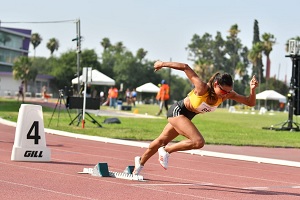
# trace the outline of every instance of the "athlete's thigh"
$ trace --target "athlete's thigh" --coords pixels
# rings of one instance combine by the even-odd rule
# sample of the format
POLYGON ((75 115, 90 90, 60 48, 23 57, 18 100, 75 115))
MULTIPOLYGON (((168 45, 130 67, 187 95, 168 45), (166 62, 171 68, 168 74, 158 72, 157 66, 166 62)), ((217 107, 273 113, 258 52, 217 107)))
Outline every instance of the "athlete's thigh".
POLYGON ((169 122, 164 128, 162 132, 158 138, 160 140, 164 141, 164 143, 168 143, 178 136, 179 134, 175 129, 169 122))
POLYGON ((196 139, 200 137, 202 138, 202 136, 201 134, 195 125, 186 117, 182 115, 178 115, 180 116, 169 118, 168 119, 169 123, 173 126, 176 131, 177 132, 181 135, 182 135, 190 139, 196 139))

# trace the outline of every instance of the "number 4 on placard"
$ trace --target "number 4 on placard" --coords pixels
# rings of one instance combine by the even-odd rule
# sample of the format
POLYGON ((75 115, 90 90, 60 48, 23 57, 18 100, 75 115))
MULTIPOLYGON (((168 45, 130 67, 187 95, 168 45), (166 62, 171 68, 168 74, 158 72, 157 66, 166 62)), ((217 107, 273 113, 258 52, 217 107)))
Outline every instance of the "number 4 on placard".
POLYGON ((40 135, 39 137, 39 123, 38 121, 34 121, 28 133, 27 134, 27 139, 34 139, 34 144, 38 144, 40 138, 41 139, 40 135), (34 128, 34 131, 35 129, 34 134, 31 134, 34 128))

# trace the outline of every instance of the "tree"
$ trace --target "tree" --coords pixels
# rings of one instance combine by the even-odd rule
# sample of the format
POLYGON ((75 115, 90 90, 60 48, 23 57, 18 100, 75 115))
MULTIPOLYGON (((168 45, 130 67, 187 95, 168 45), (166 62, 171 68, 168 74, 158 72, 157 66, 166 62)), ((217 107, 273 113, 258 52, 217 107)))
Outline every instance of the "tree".
POLYGON ((59 47, 59 41, 57 39, 53 38, 51 38, 47 44, 46 47, 47 45, 47 47, 50 51, 51 56, 52 56, 54 51, 56 50, 57 51, 59 47))
POLYGON ((103 38, 101 43, 100 43, 104 49, 105 50, 111 46, 111 44, 109 38, 103 38))
POLYGON ((21 56, 14 62, 13 67, 13 76, 16 80, 20 80, 24 81, 25 85, 25 93, 27 90, 27 84, 29 80, 35 80, 36 77, 38 73, 37 70, 32 68, 32 60, 26 56, 21 56))
POLYGON ((226 55, 226 42, 222 37, 221 33, 219 32, 218 31, 214 41, 213 42, 213 51, 214 69, 217 71, 222 70, 220 71, 225 71, 226 65, 226 59, 227 59, 225 55, 226 55))
MULTIPOLYGON (((241 40, 238 38, 238 34, 240 31, 237 24, 233 24, 230 28, 228 32, 227 40, 224 40, 220 32, 217 32, 216 37, 213 39, 211 35, 206 32, 202 37, 196 34, 192 38, 191 42, 186 49, 188 50, 188 58, 194 62, 194 69, 201 79, 205 80, 213 74, 218 71, 224 71, 230 73, 234 78, 237 73, 243 79, 247 78, 247 69, 249 62, 247 57, 248 49, 241 44, 241 40)), ((242 82, 245 83, 244 79, 242 82)))
POLYGON ((115 46, 114 44, 114 49, 117 54, 121 54, 125 52, 126 50, 126 48, 123 44, 123 42, 117 42, 115 46))
POLYGON ((205 33, 202 37, 196 34, 194 34, 191 42, 186 49, 188 50, 188 56, 189 60, 193 61, 194 63, 193 67, 195 71, 199 76, 201 78, 206 81, 206 77, 210 77, 217 69, 214 68, 214 42, 211 35, 207 33, 205 33))
POLYGON ((265 33, 262 35, 263 43, 263 51, 266 56, 266 79, 267 81, 270 77, 270 69, 271 67, 270 54, 272 50, 273 45, 276 43, 276 39, 275 39, 274 35, 273 35, 269 33, 265 33))
MULTIPOLYGON (((261 83, 266 82, 264 81, 263 70, 264 72, 263 67, 262 57, 258 58, 256 59, 258 60, 255 60, 256 65, 255 66, 253 65, 252 71, 252 75, 257 75, 260 80, 258 81, 261 83)), ((257 43, 261 43, 259 31, 258 21, 256 19, 254 22, 254 34, 252 44, 253 46, 256 45, 256 47, 254 51, 258 51, 256 50, 261 49, 262 52, 264 50, 260 48, 256 48, 258 47, 257 43)), ((257 52, 256 52, 257 54, 259 53, 257 52)))
MULTIPOLYGON (((253 45, 251 50, 249 52, 248 57, 250 61, 253 65, 253 70, 257 72, 258 72, 258 78, 260 83, 262 79, 261 74, 259 70, 261 70, 260 66, 259 65, 260 61, 262 60, 262 56, 263 46, 261 42, 258 42, 253 45)), ((259 93, 260 91, 260 85, 259 86, 259 93)))
MULTIPOLYGON (((104 49, 101 56, 102 63, 101 64, 101 71, 105 74, 110 77, 114 77, 114 74, 113 69, 115 65, 116 59, 117 56, 123 53, 122 51, 127 49, 122 48, 118 50, 116 46, 111 44, 108 38, 104 38, 101 44, 104 48, 104 49)), ((120 44, 119 45, 120 47, 120 44)))
POLYGON ((36 47, 41 43, 42 39, 42 37, 37 33, 35 33, 31 35, 31 44, 33 45, 34 51, 34 58, 36 54, 36 47))
MULTIPOLYGON (((76 77, 77 71, 77 56, 76 51, 72 50, 69 50, 68 52, 62 53, 60 57, 56 58, 57 57, 52 57, 48 59, 48 63, 51 63, 51 68, 50 75, 54 76, 55 78, 54 82, 57 88, 58 89, 62 89, 71 85, 71 80, 76 77)), ((94 69, 100 70, 100 64, 98 60, 98 57, 94 49, 90 50, 86 49, 82 51, 81 56, 81 61, 80 65, 83 67, 91 67, 94 69)))
POLYGON ((208 81, 208 78, 212 76, 211 75, 214 73, 214 65, 209 61, 197 60, 199 61, 195 61, 193 66, 194 70, 200 78, 201 79, 205 81, 208 81))
MULTIPOLYGON (((235 74, 240 75, 238 76, 242 79, 241 80, 239 83, 241 90, 236 90, 236 86, 235 89, 238 93, 246 95, 247 93, 248 95, 249 90, 246 90, 246 89, 249 84, 250 78, 248 74, 247 69, 249 66, 250 62, 248 58, 249 51, 247 47, 243 47, 240 51, 240 60, 237 65, 235 70, 235 74)), ((235 86, 237 85, 236 83, 235 86)))
POLYGON ((92 67, 94 69, 101 70, 100 63, 98 60, 98 56, 96 52, 94 51, 96 50, 90 49, 86 49, 82 51, 81 56, 81 61, 80 66, 85 67, 92 67))
POLYGON ((227 36, 226 47, 226 52, 229 57, 227 60, 227 63, 224 70, 225 71, 233 75, 234 79, 235 77, 235 73, 234 73, 238 67, 237 66, 240 68, 244 66, 241 64, 239 64, 240 60, 240 56, 239 53, 242 46, 240 39, 238 38, 238 34, 240 31, 237 24, 235 24, 231 26, 228 32, 229 32, 229 36, 227 36))
POLYGON ((50 74, 52 69, 48 59, 44 57, 34 57, 36 58, 32 59, 32 68, 38 70, 39 74, 50 74))
POLYGON ((146 51, 142 48, 138 49, 138 50, 136 54, 136 58, 137 58, 139 62, 143 62, 142 61, 146 56, 148 52, 146 51))
POLYGON ((201 37, 195 33, 193 36, 191 42, 186 49, 188 50, 188 56, 189 60, 193 61, 197 61, 202 60, 202 62, 205 61, 212 61, 213 59, 213 51, 212 53, 213 46, 213 42, 212 35, 206 33, 201 37))

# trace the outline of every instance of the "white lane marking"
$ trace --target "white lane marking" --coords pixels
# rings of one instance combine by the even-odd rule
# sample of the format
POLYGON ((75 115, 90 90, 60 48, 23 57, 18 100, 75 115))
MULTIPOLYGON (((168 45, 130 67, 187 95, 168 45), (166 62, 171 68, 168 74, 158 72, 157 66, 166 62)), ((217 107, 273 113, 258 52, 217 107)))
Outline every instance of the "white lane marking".
POLYGON ((277 186, 261 187, 249 187, 243 188, 241 189, 250 190, 264 190, 279 189, 296 189, 300 188, 300 186, 296 185, 297 186, 277 186))
POLYGON ((24 187, 31 188, 35 189, 49 192, 53 193, 58 194, 69 196, 75 197, 78 198, 93 200, 94 200, 94 198, 90 198, 82 196, 75 195, 68 193, 60 192, 56 191, 43 188, 39 187, 37 187, 29 185, 18 183, 13 182, 9 181, 0 180, 0 182, 6 183, 8 184, 20 186, 24 187))
POLYGON ((136 186, 209 186, 214 184, 211 183, 177 183, 177 184, 175 183, 173 184, 131 184, 129 185, 136 186))

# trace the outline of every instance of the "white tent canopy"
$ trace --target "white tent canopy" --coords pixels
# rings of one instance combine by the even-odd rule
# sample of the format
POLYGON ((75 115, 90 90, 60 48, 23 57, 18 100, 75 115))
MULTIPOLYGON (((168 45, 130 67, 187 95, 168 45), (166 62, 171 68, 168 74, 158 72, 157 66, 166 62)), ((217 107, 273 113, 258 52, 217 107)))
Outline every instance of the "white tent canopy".
MULTIPOLYGON (((114 80, 102 73, 95 69, 93 70, 92 71, 92 82, 89 82, 93 85, 107 85, 112 86, 110 85, 115 85, 115 80, 114 80)), ((72 84, 78 84, 78 79, 77 77, 73 79, 72 80, 72 84)), ((82 82, 82 74, 79 78, 80 80, 80 85, 82 82)))
POLYGON ((279 102, 286 103, 286 97, 277 92, 273 90, 266 90, 260 93, 256 94, 256 99, 265 100, 278 100, 279 102))
POLYGON ((150 82, 145 84, 144 84, 136 88, 136 91, 139 92, 153 93, 157 93, 160 89, 159 87, 150 82))

